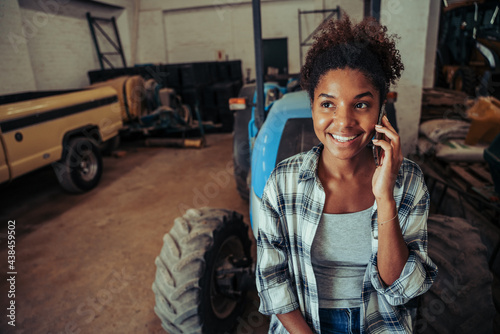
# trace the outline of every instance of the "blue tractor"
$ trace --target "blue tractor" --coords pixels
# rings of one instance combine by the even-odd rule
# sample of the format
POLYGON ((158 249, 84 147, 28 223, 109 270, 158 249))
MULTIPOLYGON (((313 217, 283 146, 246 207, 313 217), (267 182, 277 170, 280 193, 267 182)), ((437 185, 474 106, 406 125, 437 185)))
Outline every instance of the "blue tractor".
MULTIPOLYGON (((201 334, 230 333, 246 307, 245 294, 255 288, 255 263, 251 256, 251 243, 247 225, 239 213, 224 209, 202 208, 188 210, 183 216, 175 219, 173 228, 163 237, 164 245, 155 262, 157 269, 153 287, 156 303, 154 309, 167 333, 197 333, 201 334)), ((245 85, 237 98, 231 99, 230 105, 235 114, 233 151, 234 173, 238 191, 243 199, 249 199, 251 224, 254 236, 258 228, 256 218, 266 181, 277 163, 297 153, 309 150, 319 142, 314 132, 309 98, 306 91, 298 91, 297 79, 290 80, 286 88, 274 83, 259 82, 259 73, 257 73, 257 83, 245 85)), ((445 276, 445 284, 437 287, 420 308, 423 312, 417 324, 419 333, 454 333, 457 325, 468 323, 473 314, 465 316, 457 306, 465 296, 464 292, 468 283, 462 286, 453 277, 483 276, 484 272, 461 273, 459 268, 455 270, 456 258, 461 257, 460 262, 475 263, 478 252, 469 252, 466 259, 461 245, 444 240, 449 230, 470 232, 469 223, 436 216, 433 220, 440 227, 434 235, 429 228, 430 238, 439 239, 441 246, 430 254, 433 259, 440 258, 440 275, 445 276), (452 294, 453 304, 440 297, 443 289, 452 294), (437 314, 435 308, 438 302, 444 308, 437 314), (442 264, 450 271, 443 275, 442 264), (452 311, 457 314, 443 317, 452 311), (455 325, 447 329, 448 323, 455 325)), ((391 123, 395 124, 394 100, 389 99, 386 107, 391 123)), ((488 282, 483 280, 481 286, 488 286, 488 282)), ((480 241, 477 231, 473 236, 480 241)), ((470 278, 471 285, 476 278, 470 278)), ((485 293, 479 293, 482 299, 485 293)))

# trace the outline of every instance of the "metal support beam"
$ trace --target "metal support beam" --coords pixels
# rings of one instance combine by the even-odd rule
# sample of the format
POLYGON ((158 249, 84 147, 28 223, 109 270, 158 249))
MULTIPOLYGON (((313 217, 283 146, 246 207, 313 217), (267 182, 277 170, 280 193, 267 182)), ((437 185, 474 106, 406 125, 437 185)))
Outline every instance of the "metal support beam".
POLYGON ((380 21, 381 2, 381 0, 371 0, 370 9, 370 15, 378 21, 380 21))
POLYGON ((116 24, 116 21, 114 17, 110 19, 98 17, 92 17, 89 11, 86 15, 89 25, 89 26, 93 41, 95 45, 98 58, 101 67, 104 71, 104 61, 110 68, 114 68, 113 64, 107 56, 113 56, 120 55, 124 69, 126 67, 126 63, 124 55, 123 49, 116 24), (96 28, 107 41, 115 51, 113 52, 102 52, 97 38, 95 28, 96 28), (101 26, 98 21, 107 24, 111 24, 116 38, 116 42, 111 38, 101 26))
POLYGON ((252 0, 253 21, 254 37, 255 54, 256 76, 257 103, 256 107, 256 111, 259 116, 255 115, 256 123, 257 128, 261 129, 260 128, 265 117, 264 106, 264 80, 263 59, 262 44, 261 21, 261 17, 260 0, 252 0))

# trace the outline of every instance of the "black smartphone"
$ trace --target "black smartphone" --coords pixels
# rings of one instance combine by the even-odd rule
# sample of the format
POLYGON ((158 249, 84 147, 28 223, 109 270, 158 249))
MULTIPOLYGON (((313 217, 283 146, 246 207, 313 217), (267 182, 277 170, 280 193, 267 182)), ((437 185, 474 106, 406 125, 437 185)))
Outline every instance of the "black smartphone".
MULTIPOLYGON (((381 160, 381 154, 382 148, 378 146, 374 145, 373 144, 372 149, 374 159, 376 166, 380 166, 381 160)), ((383 105, 380 111, 378 120, 377 125, 381 125, 382 124, 382 120, 385 114, 385 109, 383 105)), ((375 139, 381 140, 384 139, 384 134, 377 132, 375 132, 374 140, 375 139)))

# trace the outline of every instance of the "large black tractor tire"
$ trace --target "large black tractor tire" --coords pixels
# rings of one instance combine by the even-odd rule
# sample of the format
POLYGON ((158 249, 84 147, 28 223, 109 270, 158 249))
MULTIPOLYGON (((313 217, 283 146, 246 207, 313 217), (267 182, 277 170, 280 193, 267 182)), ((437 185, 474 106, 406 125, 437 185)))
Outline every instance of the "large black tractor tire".
POLYGON ((473 69, 468 67, 463 67, 458 69, 453 76, 452 81, 452 88, 456 90, 465 92, 470 96, 476 96, 475 90, 478 83, 477 76, 473 69))
POLYGON ((236 111, 234 114, 233 150, 233 157, 234 175, 237 187, 237 190, 241 198, 247 201, 249 200, 249 186, 247 181, 251 163, 250 152, 248 126, 251 119, 252 113, 253 96, 255 91, 255 85, 248 85, 243 87, 239 95, 241 97, 246 97, 248 105, 246 109, 236 111))
POLYGON ((82 193, 90 190, 97 186, 101 177, 103 169, 103 163, 99 147, 94 141, 81 137, 70 140, 66 146, 65 144, 63 155, 61 160, 53 164, 54 171, 62 188, 71 193, 82 193))
POLYGON ((248 135, 248 126, 251 116, 251 109, 249 110, 243 110, 235 112, 235 126, 233 136, 233 155, 234 177, 236 182, 237 190, 241 197, 243 199, 248 201, 249 197, 249 188, 247 179, 250 168, 250 151, 248 135))
POLYGON ((493 333, 493 319, 495 315, 492 293, 492 274, 489 270, 487 259, 486 248, 481 240, 479 230, 462 218, 437 215, 431 215, 428 220, 429 255, 439 268, 438 277, 430 290, 421 297, 420 304, 418 311, 419 315, 415 332, 428 334, 493 333))
POLYGON ((219 111, 219 115, 222 126, 221 129, 222 132, 229 133, 233 131, 234 123, 234 112, 228 109, 222 108, 219 111))
POLYGON ((182 217, 176 219, 172 228, 163 238, 164 244, 160 254, 155 261, 157 269, 155 280, 152 287, 156 298, 155 312, 162 322, 163 327, 169 334, 184 333, 227 333, 237 322, 237 318, 244 310, 245 291, 229 291, 227 287, 235 277, 230 274, 221 273, 221 270, 234 270, 234 264, 243 261, 251 264, 250 248, 251 244, 248 234, 248 228, 238 213, 227 210, 204 208, 199 210, 191 209, 182 217))
POLYGON ((236 183, 237 190, 241 198, 246 201, 249 201, 249 194, 250 192, 247 179, 248 177, 248 171, 243 170, 234 160, 234 176, 236 183))

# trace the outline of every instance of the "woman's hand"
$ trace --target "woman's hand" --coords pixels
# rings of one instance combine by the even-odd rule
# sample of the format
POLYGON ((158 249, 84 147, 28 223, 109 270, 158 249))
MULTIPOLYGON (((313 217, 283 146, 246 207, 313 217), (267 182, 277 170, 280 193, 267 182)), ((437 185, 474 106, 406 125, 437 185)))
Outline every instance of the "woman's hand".
POLYGON ((385 115, 382 121, 382 126, 376 126, 376 131, 385 135, 385 140, 373 141, 374 145, 381 147, 382 151, 381 165, 377 166, 372 181, 372 190, 377 202, 379 243, 378 246, 378 260, 377 265, 380 277, 387 286, 391 286, 400 275, 405 265, 409 255, 409 250, 403 238, 399 223, 398 212, 393 194, 394 187, 399 170, 403 160, 399 136, 391 125, 385 115))
POLYGON ((376 168, 372 181, 372 191, 377 201, 382 200, 393 200, 393 191, 398 173, 403 160, 400 141, 400 137, 390 123, 386 115, 382 120, 382 125, 376 125, 375 129, 378 133, 382 133, 385 135, 385 139, 379 140, 373 140, 373 144, 382 148, 381 161, 381 165, 376 168))

